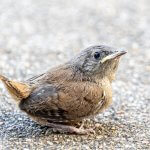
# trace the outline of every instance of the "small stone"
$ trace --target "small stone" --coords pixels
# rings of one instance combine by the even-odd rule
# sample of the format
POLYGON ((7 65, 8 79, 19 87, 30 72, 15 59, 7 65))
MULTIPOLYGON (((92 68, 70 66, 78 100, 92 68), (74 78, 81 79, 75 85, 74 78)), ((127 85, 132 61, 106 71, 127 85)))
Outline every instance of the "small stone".
POLYGON ((4 123, 5 122, 0 122, 0 125, 3 125, 4 123))

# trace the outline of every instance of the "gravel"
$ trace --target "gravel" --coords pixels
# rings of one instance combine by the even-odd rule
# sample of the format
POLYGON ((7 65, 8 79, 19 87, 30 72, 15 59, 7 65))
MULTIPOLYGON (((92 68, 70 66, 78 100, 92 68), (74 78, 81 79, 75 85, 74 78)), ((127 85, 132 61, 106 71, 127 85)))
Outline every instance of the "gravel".
POLYGON ((41 73, 54 66, 64 62, 82 49, 95 44, 105 44, 116 47, 128 49, 128 54, 122 60, 117 74, 117 78, 113 85, 114 100, 112 105, 108 110, 87 122, 87 126, 95 127, 96 135, 89 135, 83 136, 63 134, 59 134, 44 126, 41 126, 30 120, 27 115, 20 111, 7 92, 3 85, 0 83, 0 149, 5 150, 14 149, 25 150, 72 149, 101 149, 108 150, 112 149, 121 150, 138 150, 136 149, 146 150, 150 149, 150 49, 150 27, 149 29, 150 19, 149 15, 150 7, 150 0, 138 0, 134 1, 128 0, 77 0, 26 0, 0 0, 0 73, 17 80, 24 80, 36 74, 41 73))

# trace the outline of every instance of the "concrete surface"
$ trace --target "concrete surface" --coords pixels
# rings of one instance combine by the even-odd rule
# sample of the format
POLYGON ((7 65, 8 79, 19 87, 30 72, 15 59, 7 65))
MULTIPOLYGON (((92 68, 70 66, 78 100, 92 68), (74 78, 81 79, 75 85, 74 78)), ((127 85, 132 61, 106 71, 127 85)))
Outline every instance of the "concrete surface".
POLYGON ((66 61, 74 54, 78 51, 91 45, 98 44, 106 44, 120 48, 124 48, 128 50, 128 54, 122 60, 117 75, 117 79, 113 84, 114 100, 112 106, 105 112, 96 117, 94 121, 87 122, 87 124, 96 127, 96 135, 83 136, 69 135, 54 133, 46 127, 38 125, 32 121, 23 113, 19 110, 4 88, 0 83, 0 149, 5 150, 17 149, 24 150, 72 149, 101 149, 108 150, 112 149, 121 150, 138 150, 136 149, 146 150, 150 149, 150 0, 138 0, 134 1, 128 0, 0 0, 0 73, 4 74, 13 79, 24 80, 32 76, 47 70, 51 67, 66 61))

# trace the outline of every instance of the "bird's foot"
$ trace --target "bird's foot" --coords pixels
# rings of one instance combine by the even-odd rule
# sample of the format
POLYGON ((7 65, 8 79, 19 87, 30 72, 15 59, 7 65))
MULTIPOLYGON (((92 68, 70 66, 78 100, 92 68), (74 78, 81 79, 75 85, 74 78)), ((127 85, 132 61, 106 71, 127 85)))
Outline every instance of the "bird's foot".
POLYGON ((78 128, 71 126, 59 124, 49 123, 47 124, 46 125, 55 129, 56 129, 56 131, 68 133, 73 134, 85 135, 93 133, 91 134, 95 134, 95 132, 92 128, 88 129, 83 129, 83 126, 82 128, 78 128))
POLYGON ((94 129, 90 128, 88 129, 78 128, 72 127, 75 129, 71 130, 74 132, 71 132, 77 134, 81 135, 94 134, 95 134, 95 133, 94 129))

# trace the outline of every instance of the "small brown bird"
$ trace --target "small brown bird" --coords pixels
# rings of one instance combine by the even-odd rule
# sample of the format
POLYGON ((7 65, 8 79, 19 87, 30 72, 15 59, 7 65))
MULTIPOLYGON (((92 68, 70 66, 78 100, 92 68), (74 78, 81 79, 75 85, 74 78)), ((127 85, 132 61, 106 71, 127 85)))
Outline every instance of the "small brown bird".
POLYGON ((110 47, 102 45, 97 46, 92 46, 82 51, 75 57, 66 63, 52 69, 47 72, 34 77, 30 79, 23 83, 19 82, 12 81, 3 76, 0 77, 9 92, 18 103, 21 110, 25 112, 30 116, 36 121, 41 124, 66 132, 80 134, 86 134, 93 131, 92 129, 84 129, 82 124, 79 128, 69 124, 73 122, 79 122, 87 118, 97 115, 105 109, 111 104, 112 100, 112 92, 111 83, 115 76, 116 71, 118 66, 120 56, 124 55, 127 52, 123 51, 118 51, 110 47))

